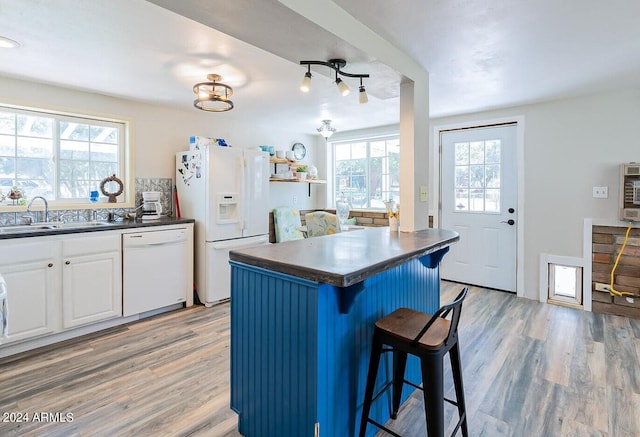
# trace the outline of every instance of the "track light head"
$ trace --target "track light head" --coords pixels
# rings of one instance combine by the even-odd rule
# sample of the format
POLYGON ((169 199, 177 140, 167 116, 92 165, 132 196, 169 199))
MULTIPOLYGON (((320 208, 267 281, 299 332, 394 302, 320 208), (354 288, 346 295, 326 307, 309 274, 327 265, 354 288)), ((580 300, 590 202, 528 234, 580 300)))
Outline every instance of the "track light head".
POLYGON ((365 87, 362 84, 359 88, 359 102, 360 104, 364 104, 368 103, 368 97, 366 93, 365 87))
POLYGON ((312 76, 309 70, 305 75, 302 82, 300 86, 300 90, 303 92, 307 93, 310 91, 311 81, 312 76))
POLYGON ((343 96, 347 96, 350 92, 350 88, 342 79, 338 78, 337 78, 335 82, 341 95, 343 96))

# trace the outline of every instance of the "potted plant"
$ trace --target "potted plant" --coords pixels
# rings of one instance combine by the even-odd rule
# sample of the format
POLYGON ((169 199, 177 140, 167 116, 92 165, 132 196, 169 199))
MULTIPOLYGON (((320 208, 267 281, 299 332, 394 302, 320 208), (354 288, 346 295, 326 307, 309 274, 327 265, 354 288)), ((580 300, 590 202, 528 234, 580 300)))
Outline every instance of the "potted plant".
POLYGON ((307 179, 307 175, 308 169, 306 165, 299 165, 296 170, 298 177, 298 179, 302 180, 306 180, 307 179))

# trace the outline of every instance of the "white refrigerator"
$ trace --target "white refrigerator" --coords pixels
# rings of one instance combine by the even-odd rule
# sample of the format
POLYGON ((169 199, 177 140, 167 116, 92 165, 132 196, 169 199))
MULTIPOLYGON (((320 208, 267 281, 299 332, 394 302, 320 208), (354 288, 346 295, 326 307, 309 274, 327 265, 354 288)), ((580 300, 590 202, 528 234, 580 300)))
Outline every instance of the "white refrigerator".
POLYGON ((176 155, 176 186, 181 217, 195 219, 194 245, 195 249, 195 285, 200 301, 208 307, 230 298, 230 280, 229 251, 233 249, 268 244, 269 236, 269 153, 256 150, 211 145, 195 150, 180 152, 176 155))

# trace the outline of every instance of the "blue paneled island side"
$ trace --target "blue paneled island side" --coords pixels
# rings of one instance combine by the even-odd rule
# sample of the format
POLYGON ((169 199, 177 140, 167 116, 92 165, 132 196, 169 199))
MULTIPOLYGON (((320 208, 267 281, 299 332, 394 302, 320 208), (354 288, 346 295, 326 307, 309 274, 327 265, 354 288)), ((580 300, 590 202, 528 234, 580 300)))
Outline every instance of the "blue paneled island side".
MULTIPOLYGON (((246 437, 319 436, 357 436, 373 330, 375 321, 402 306, 433 313, 440 305, 439 263, 451 245, 460 238, 456 232, 432 229, 409 233, 392 232, 386 227, 368 229, 232 251, 230 255, 231 273, 231 408, 239 414, 238 431, 246 437)), ((384 396, 372 408, 371 417, 384 422, 389 416, 388 403, 384 396)), ((410 357, 407 367, 407 378, 418 385, 421 381, 418 361, 410 357)), ((378 381, 380 387, 391 370, 390 358, 382 363, 378 381)), ((404 385, 403 401, 411 394, 410 386, 404 385)), ((374 435, 376 430, 370 426, 367 435, 374 435)))

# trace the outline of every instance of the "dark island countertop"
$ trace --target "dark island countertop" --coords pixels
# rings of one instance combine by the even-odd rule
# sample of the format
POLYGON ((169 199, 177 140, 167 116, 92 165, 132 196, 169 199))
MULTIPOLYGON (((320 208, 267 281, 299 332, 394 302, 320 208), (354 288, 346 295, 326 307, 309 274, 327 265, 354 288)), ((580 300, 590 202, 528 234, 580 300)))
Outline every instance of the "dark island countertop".
POLYGON ((433 253, 459 240, 459 236, 456 232, 438 229, 428 229, 415 232, 391 232, 388 227, 378 227, 282 243, 235 250, 230 251, 230 260, 318 282, 326 283, 340 287, 348 287, 367 278, 411 260, 433 253))

